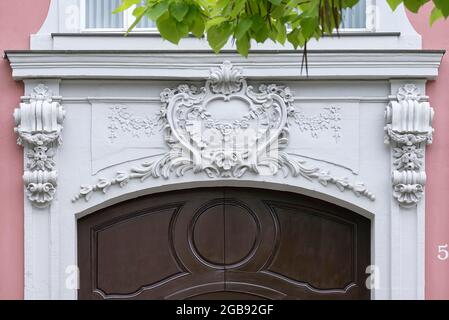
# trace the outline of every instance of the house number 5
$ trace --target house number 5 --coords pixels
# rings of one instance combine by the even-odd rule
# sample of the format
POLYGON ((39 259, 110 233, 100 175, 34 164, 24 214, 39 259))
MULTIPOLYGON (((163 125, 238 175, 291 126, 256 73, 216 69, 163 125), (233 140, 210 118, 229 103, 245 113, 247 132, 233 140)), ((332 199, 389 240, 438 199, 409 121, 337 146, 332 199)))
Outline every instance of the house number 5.
POLYGON ((439 245, 438 248, 438 256, 437 256, 439 260, 444 261, 448 260, 449 258, 449 253, 448 248, 449 250, 449 245, 447 244, 443 245, 439 245))

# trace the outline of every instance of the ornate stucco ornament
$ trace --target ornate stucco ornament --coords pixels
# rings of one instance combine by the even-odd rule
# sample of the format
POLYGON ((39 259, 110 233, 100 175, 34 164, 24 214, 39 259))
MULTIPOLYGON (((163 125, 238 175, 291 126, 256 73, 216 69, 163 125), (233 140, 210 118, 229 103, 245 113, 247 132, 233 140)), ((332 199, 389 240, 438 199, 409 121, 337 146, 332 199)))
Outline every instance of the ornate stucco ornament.
POLYGON ((385 143, 392 145, 392 167, 393 195, 402 207, 410 207, 414 206, 419 202, 423 195, 426 181, 426 174, 424 170, 424 161, 425 146, 432 143, 433 131, 432 124, 434 115, 434 111, 421 95, 417 87, 411 84, 407 84, 399 89, 395 100, 390 102, 386 110, 385 143))
POLYGON ((35 207, 42 208, 47 207, 53 199, 56 190, 58 173, 55 169, 56 164, 54 160, 55 149, 60 145, 62 141, 61 137, 62 125, 65 115, 64 109, 46 86, 39 84, 33 91, 28 101, 24 100, 14 112, 15 127, 15 131, 18 135, 18 144, 26 147, 26 164, 23 178, 28 198, 35 207))
MULTIPOLYGON (((211 69, 210 76, 203 87, 199 88, 185 84, 181 85, 174 89, 164 89, 161 94, 161 108, 157 119, 153 119, 150 123, 160 123, 165 127, 164 135, 169 151, 159 158, 144 163, 125 172, 120 172, 112 179, 100 179, 95 185, 83 185, 73 201, 83 198, 88 200, 95 191, 106 192, 113 185, 125 186, 130 179, 164 178, 168 179, 172 173, 179 177, 190 171, 196 174, 204 172, 209 178, 239 178, 246 174, 265 175, 276 175, 280 170, 286 177, 290 174, 295 177, 302 176, 310 180, 317 180, 324 186, 334 183, 341 191, 350 190, 356 195, 375 200, 374 195, 368 191, 363 183, 352 182, 346 177, 338 178, 319 168, 309 166, 300 158, 291 154, 286 151, 289 141, 289 120, 293 123, 297 122, 297 112, 294 107, 294 98, 289 88, 273 84, 259 86, 258 90, 248 85, 240 69, 232 66, 230 62, 224 62, 220 67, 211 69)), ((333 109, 329 118, 333 121, 339 121, 338 109, 333 109)))

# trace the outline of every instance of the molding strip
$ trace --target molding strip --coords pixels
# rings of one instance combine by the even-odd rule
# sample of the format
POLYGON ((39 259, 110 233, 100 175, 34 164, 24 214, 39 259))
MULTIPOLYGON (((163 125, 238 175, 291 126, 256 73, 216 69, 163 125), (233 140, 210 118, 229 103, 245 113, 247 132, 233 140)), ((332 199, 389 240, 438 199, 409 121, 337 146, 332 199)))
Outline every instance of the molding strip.
MULTIPOLYGON (((103 97, 100 96, 96 97, 64 97, 60 100, 64 103, 86 103, 93 102, 116 103, 148 103, 155 102, 160 103, 160 97, 142 97, 120 96, 112 97, 114 96, 103 97)), ((326 102, 330 101, 335 102, 335 101, 342 102, 349 102, 353 101, 355 102, 378 103, 387 103, 392 99, 388 97, 375 96, 371 97, 364 97, 328 96, 330 97, 322 96, 308 96, 306 97, 294 97, 294 102, 326 102)), ((23 97, 22 99, 27 99, 27 97, 23 97)))
POLYGON ((233 61, 234 66, 244 68, 248 78, 255 79, 364 79, 418 78, 427 79, 435 79, 438 74, 438 69, 444 52, 432 50, 355 50, 324 51, 309 51, 308 56, 308 77, 305 72, 301 73, 301 51, 281 51, 255 52, 248 58, 244 58, 234 53, 224 52, 218 55, 207 52, 198 52, 180 51, 176 52, 152 51, 7 51, 6 56, 10 62, 15 80, 36 78, 69 79, 148 79, 171 80, 182 79, 201 80, 208 77, 210 69, 225 60, 233 61))

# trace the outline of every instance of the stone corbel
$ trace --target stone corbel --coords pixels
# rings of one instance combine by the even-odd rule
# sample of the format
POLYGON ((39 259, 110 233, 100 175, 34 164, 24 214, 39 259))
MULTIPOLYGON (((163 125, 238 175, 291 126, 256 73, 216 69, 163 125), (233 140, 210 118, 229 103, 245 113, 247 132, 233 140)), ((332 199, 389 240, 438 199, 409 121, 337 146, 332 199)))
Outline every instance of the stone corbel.
POLYGON ((413 207, 420 201, 424 193, 424 187, 426 183, 426 175, 424 165, 425 146, 432 143, 433 130, 432 125, 434 115, 434 111, 426 100, 428 99, 421 95, 418 88, 412 84, 407 84, 399 89, 396 98, 395 96, 387 107, 386 112, 385 142, 392 146, 392 169, 393 197, 398 201, 400 206, 405 207, 413 207))
POLYGON ((15 127, 15 131, 18 135, 18 144, 24 147, 26 152, 25 169, 23 178, 27 195, 28 198, 35 207, 44 208, 50 205, 54 197, 57 185, 57 177, 56 164, 54 158, 57 148, 62 142, 61 135, 65 112, 59 101, 60 97, 54 97, 48 87, 40 84, 33 91, 30 97, 24 100, 14 112, 15 127))

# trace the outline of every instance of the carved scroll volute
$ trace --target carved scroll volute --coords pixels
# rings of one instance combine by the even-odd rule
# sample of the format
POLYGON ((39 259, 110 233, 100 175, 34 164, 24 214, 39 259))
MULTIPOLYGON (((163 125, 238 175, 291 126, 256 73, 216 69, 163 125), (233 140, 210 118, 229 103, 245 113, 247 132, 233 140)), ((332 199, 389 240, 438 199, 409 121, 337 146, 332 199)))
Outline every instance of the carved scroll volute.
POLYGON ((424 170, 424 160, 425 146, 432 143, 433 132, 434 130, 432 126, 434 111, 420 94, 418 88, 414 85, 409 84, 400 88, 395 101, 391 101, 386 110, 386 125, 385 129, 386 133, 385 141, 392 146, 393 150, 392 155, 393 173, 392 171, 393 195, 402 207, 411 207, 416 205, 420 200, 424 193, 424 188, 426 181, 426 174, 424 170))
POLYGON ((62 126, 65 116, 65 111, 47 87, 43 85, 38 85, 33 91, 28 101, 21 103, 19 108, 14 111, 15 131, 18 135, 18 144, 26 147, 26 166, 23 178, 28 198, 35 207, 44 208, 50 205, 56 191, 57 179, 56 163, 53 159, 57 148, 62 142, 61 137, 62 126))

